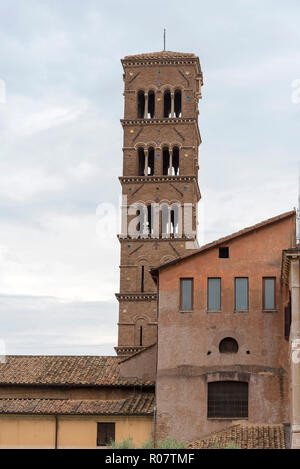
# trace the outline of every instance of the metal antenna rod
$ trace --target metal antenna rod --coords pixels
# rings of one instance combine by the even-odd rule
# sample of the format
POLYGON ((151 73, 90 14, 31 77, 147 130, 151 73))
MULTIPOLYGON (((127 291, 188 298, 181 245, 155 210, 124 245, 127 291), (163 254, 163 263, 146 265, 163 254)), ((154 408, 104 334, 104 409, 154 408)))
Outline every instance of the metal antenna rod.
POLYGON ((164 52, 166 49, 166 30, 164 27, 164 52))

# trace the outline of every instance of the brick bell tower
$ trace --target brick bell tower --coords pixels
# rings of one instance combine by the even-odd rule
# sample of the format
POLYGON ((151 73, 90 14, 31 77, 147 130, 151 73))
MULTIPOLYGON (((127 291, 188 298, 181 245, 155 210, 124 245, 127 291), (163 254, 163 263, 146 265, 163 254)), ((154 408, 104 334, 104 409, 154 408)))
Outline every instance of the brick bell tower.
POLYGON ((202 75, 199 58, 190 53, 162 51, 161 52, 128 56, 122 59, 125 103, 124 118, 121 122, 124 131, 123 150, 123 175, 119 178, 122 188, 122 233, 118 236, 121 246, 120 293, 116 294, 119 304, 118 345, 115 349, 118 355, 129 355, 157 342, 157 288, 149 272, 151 268, 189 253, 198 248, 196 231, 197 227, 197 205, 201 196, 198 185, 198 148, 201 142, 198 124, 198 102, 201 97, 202 75))

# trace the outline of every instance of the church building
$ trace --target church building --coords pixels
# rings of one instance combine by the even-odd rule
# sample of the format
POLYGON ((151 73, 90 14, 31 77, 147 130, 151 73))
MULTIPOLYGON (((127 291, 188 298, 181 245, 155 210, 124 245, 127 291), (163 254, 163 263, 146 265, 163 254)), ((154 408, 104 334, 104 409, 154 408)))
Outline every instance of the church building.
POLYGON ((203 82, 199 58, 191 53, 165 51, 127 56, 122 60, 124 87, 123 150, 123 170, 120 179, 122 194, 122 226, 118 237, 120 245, 120 288, 116 296, 119 308, 118 337, 115 357, 9 356, 0 365, 0 448, 107 448, 112 440, 118 442, 131 438, 135 448, 152 439, 156 445, 167 437, 186 442, 187 448, 211 448, 220 442, 233 444, 238 448, 300 448, 300 248, 296 233, 296 211, 289 211, 200 247, 197 240, 197 208, 201 195, 198 183, 200 134, 198 126, 198 108, 203 82))

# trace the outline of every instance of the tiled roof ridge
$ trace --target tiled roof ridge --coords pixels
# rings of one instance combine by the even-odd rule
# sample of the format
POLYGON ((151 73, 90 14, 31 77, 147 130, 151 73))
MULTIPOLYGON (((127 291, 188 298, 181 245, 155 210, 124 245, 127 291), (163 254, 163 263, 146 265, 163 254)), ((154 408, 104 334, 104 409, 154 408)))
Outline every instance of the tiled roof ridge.
POLYGON ((12 355, 6 357, 5 363, 0 363, 0 385, 46 386, 59 386, 63 385, 68 386, 112 386, 123 387, 135 385, 148 386, 153 386, 154 383, 148 380, 143 380, 120 377, 120 371, 119 364, 122 357, 113 356, 24 356, 12 355))
POLYGON ((174 51, 162 50, 163 51, 150 52, 146 53, 134 54, 125 56, 122 60, 133 60, 146 59, 157 58, 155 57, 162 58, 178 58, 182 57, 187 58, 194 58, 198 57, 193 53, 190 53, 178 51, 174 51))
POLYGON ((195 441, 189 441, 187 447, 190 449, 204 449, 223 448, 231 444, 240 449, 273 449, 275 448, 286 449, 286 441, 284 431, 284 425, 281 423, 274 424, 260 423, 256 424, 242 421, 242 422, 238 423, 213 432, 195 441))
POLYGON ((177 263, 184 260, 188 259, 193 256, 195 256, 226 242, 241 236, 246 235, 251 232, 265 227, 271 224, 292 216, 296 214, 296 210, 292 210, 270 218, 240 230, 224 237, 218 239, 202 246, 197 250, 185 256, 180 257, 166 263, 160 265, 149 270, 153 274, 162 269, 177 263))
POLYGON ((60 398, 56 399, 50 398, 0 398, 0 414, 55 414, 68 415, 66 414, 83 415, 81 414, 92 415, 101 414, 106 415, 110 414, 147 415, 153 412, 155 398, 154 393, 138 393, 122 399, 76 399, 60 398))
POLYGON ((17 357, 24 358, 49 358, 78 358, 110 358, 119 359, 121 358, 115 355, 63 355, 55 354, 51 355, 27 354, 6 354, 5 357, 10 358, 8 357, 19 358, 17 357))

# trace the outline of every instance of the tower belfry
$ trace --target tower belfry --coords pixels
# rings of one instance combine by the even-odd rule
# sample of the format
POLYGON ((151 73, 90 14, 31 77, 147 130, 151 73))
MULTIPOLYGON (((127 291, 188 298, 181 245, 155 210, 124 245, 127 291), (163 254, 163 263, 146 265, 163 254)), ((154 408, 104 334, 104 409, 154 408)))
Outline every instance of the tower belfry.
POLYGON ((156 286, 149 271, 153 267, 180 257, 197 248, 197 204, 201 197, 198 185, 198 148, 201 142, 198 126, 198 102, 201 97, 202 75, 199 59, 195 54, 165 51, 160 52, 127 56, 122 61, 124 72, 125 96, 124 117, 121 121, 124 133, 123 146, 123 175, 119 178, 122 188, 122 233, 118 236, 121 246, 120 279, 120 292, 116 295, 119 302, 118 343, 115 351, 120 355, 128 355, 155 343, 157 339, 157 301, 156 286))

